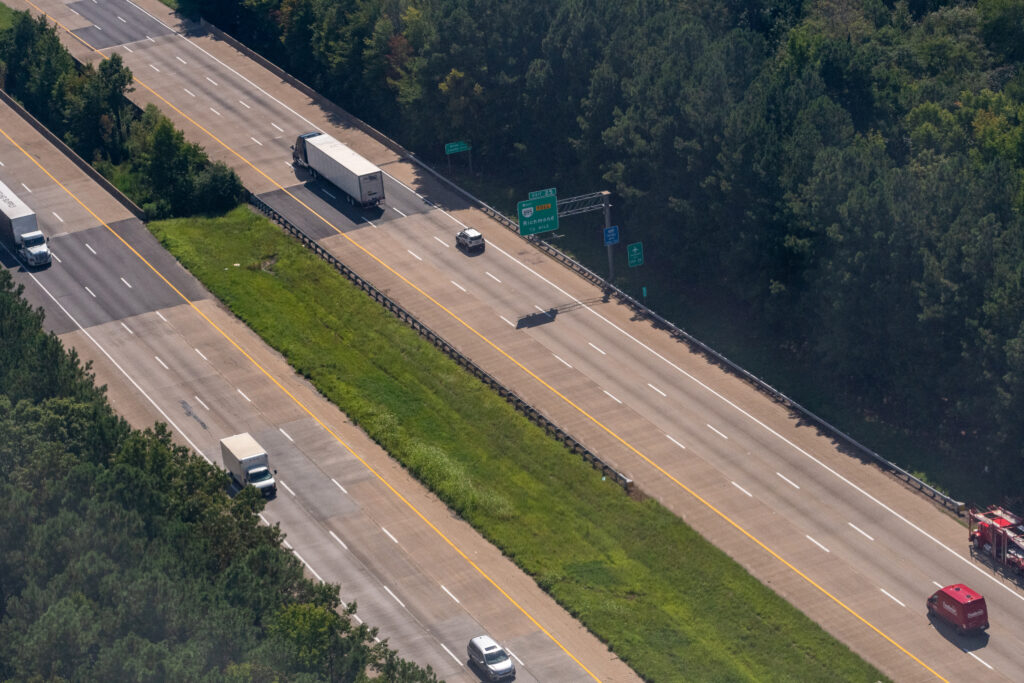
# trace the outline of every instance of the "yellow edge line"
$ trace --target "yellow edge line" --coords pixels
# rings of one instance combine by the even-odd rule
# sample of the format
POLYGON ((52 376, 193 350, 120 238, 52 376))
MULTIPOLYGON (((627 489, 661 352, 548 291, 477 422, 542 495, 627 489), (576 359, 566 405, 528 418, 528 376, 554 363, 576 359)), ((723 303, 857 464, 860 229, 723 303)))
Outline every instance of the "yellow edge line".
MULTIPOLYGON (((132 74, 134 81, 263 177, 377 263, 447 314, 488 345, 648 464, 795 573, 940 680, 947 681, 937 672, 749 532, 743 527, 590 414, 513 357, 495 343, 430 295, 353 239, 238 152, 132 74)), ((431 523, 410 503, 396 491, 375 471, 260 366, 200 311, 201 315, 245 355, 258 368, 333 436, 404 502, 454 549, 553 641, 597 681, 595 676, 560 643, 431 523)), ((87 47, 106 59, 104 54, 54 19, 56 24, 87 47)), ((29 0, 24 0, 43 15, 53 19, 29 0)), ((155 272, 166 281, 144 258, 132 249, 155 272)))

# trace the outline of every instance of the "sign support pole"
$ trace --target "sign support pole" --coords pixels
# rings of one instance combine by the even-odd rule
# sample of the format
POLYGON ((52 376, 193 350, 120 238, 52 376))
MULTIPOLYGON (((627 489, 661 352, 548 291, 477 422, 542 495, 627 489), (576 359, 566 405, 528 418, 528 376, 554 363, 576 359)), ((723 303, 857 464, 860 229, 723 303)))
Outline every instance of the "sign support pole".
MULTIPOLYGON (((609 274, 607 284, 610 287, 614 278, 614 269, 613 262, 612 245, 610 244, 606 246, 608 258, 609 274)), ((605 229, 611 227, 610 214, 610 194, 605 194, 603 198, 604 200, 604 207, 605 229)))

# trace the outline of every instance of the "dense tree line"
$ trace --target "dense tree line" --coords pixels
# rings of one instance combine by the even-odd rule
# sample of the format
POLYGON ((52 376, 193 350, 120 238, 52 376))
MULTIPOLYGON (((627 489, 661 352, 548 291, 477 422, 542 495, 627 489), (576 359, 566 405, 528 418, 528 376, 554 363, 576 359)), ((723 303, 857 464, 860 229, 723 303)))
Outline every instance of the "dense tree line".
POLYGON ((281 547, 282 533, 257 521, 264 500, 249 488, 232 499, 226 495, 227 475, 173 442, 163 425, 144 431, 133 430, 112 411, 87 368, 52 335, 42 331, 42 312, 30 310, 6 269, 0 274, 0 509, 0 680, 352 681, 436 681, 433 673, 401 659, 383 643, 375 643, 376 630, 350 620, 356 605, 340 606, 337 587, 305 580, 300 561, 281 547))
POLYGON ((55 30, 44 18, 33 19, 28 12, 17 13, 11 28, 0 32, 0 85, 26 107, 30 112, 85 159, 93 163, 153 218, 222 212, 235 206, 244 197, 240 179, 222 162, 211 163, 200 146, 188 142, 154 106, 142 113, 124 96, 131 91, 132 74, 116 53, 96 66, 79 66, 60 42, 55 30))
MULTIPOLYGON (((556 184, 562 196, 609 187, 618 195, 617 217, 632 239, 644 239, 649 261, 643 282, 632 271, 619 276, 621 285, 658 284, 653 304, 672 318, 681 297, 711 302, 746 320, 749 347, 764 347, 790 365, 803 364, 849 413, 882 420, 933 449, 935 461, 916 466, 938 472, 957 471, 954 493, 996 496, 1017 491, 1024 482, 1020 443, 1024 434, 1024 233, 1024 0, 789 0, 778 2, 642 0, 607 2, 495 0, 179 0, 184 11, 202 15, 252 45, 331 98, 425 156, 440 161, 443 142, 469 138, 479 167, 514 189, 507 199, 522 198, 528 190, 556 184), (986 482, 961 478, 983 461, 989 468, 986 482)), ((565 244, 603 270, 597 230, 582 237, 568 230, 565 244)))

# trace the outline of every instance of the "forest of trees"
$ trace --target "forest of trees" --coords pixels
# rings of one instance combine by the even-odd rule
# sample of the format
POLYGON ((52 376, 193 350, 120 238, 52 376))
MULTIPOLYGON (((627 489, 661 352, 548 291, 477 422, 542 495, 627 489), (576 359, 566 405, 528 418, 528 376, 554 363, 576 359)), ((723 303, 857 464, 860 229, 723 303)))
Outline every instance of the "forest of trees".
MULTIPOLYGON (((706 301, 705 318, 720 309, 743 321, 743 345, 827 389, 825 413, 885 424, 926 455, 912 463, 961 496, 1014 497, 1024 488, 1024 222, 1024 0, 736 0, 530 1, 524 0, 178 0, 183 12, 203 15, 351 111, 429 159, 441 161, 444 141, 471 139, 476 168, 511 190, 506 200, 525 197, 527 190, 557 185, 561 197, 606 188, 616 192, 616 219, 631 240, 643 239, 648 263, 642 275, 622 268, 618 284, 634 290, 653 283, 651 305, 674 320, 706 301)), ((566 231, 562 244, 603 271, 599 230, 566 231)), ((751 369, 788 388, 770 363, 751 369)), ((885 453, 905 464, 906 453, 885 453)))
POLYGON ((148 214, 149 219, 223 212, 236 206, 245 194, 238 176, 222 162, 211 163, 201 147, 185 141, 183 134, 153 105, 141 113, 124 95, 131 90, 132 74, 116 53, 96 66, 80 66, 61 44, 55 28, 43 18, 33 19, 28 12, 16 13, 12 27, 0 32, 0 86, 82 157, 94 165, 148 214))
POLYGON ((230 499, 226 494, 228 476, 187 449, 174 445, 164 425, 145 431, 132 430, 110 407, 73 350, 66 353, 57 337, 42 330, 42 313, 30 309, 7 271, 0 269, 0 520, 0 680, 183 681, 437 681, 433 673, 399 658, 385 643, 375 643, 376 630, 349 619, 356 605, 340 606, 338 587, 305 579, 300 561, 282 547, 280 529, 261 525, 257 516, 265 501, 251 488, 230 499))

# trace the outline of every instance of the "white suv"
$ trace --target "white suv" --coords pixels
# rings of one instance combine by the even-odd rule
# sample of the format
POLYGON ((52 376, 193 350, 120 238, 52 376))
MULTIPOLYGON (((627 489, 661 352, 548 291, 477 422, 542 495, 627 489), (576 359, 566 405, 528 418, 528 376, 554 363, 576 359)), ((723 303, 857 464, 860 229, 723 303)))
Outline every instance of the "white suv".
POLYGON ((508 654, 490 637, 485 634, 471 639, 467 647, 467 653, 471 663, 491 681, 510 680, 515 679, 515 666, 508 654))
POLYGON ((456 246, 468 252, 478 251, 483 252, 485 248, 485 241, 483 235, 475 229, 471 228, 466 228, 457 233, 456 238, 456 246))

